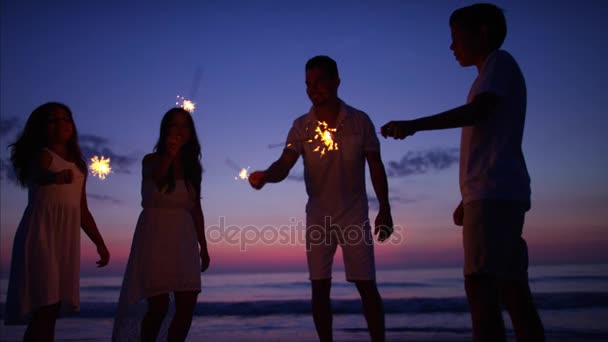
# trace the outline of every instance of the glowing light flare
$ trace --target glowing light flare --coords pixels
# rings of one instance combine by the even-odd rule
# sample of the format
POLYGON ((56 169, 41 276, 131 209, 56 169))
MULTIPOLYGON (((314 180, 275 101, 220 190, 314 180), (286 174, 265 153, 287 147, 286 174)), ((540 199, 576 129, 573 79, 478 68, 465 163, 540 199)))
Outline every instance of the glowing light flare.
POLYGON ((248 168, 243 168, 240 170, 238 175, 239 176, 235 177, 235 180, 241 179, 239 180, 247 180, 249 177, 249 168, 251 167, 246 167, 248 168))
POLYGON ((226 165, 227 165, 232 169, 237 172, 238 172, 237 176, 234 177, 235 180, 247 180, 249 177, 249 171, 250 167, 248 166, 247 168, 243 168, 238 164, 232 160, 228 158, 225 161, 226 165))
POLYGON ((312 143, 315 141, 319 141, 321 144, 314 149, 313 152, 319 152, 322 157, 328 151, 338 150, 338 143, 333 140, 334 134, 338 130, 335 128, 328 128, 328 124, 326 122, 318 121, 317 127, 315 129, 315 136, 307 142, 312 143))
POLYGON ((94 155, 90 160, 89 170, 93 176, 96 176, 102 180, 104 180, 108 174, 112 171, 110 164, 110 158, 106 158, 103 156, 99 157, 94 155))
POLYGON ((186 99, 182 96, 179 96, 178 94, 177 98, 176 105, 182 108, 190 113, 194 112, 194 111, 196 107, 195 103, 190 100, 186 99))

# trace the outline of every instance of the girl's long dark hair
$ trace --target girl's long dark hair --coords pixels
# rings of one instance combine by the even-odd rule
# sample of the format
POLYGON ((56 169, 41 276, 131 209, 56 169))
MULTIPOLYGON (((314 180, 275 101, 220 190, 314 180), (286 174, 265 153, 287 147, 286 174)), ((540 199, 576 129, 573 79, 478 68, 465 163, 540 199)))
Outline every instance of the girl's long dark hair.
POLYGON ((22 132, 18 138, 13 144, 9 145, 11 149, 11 161, 18 181, 21 186, 26 187, 28 182, 32 176, 32 163, 37 161, 42 149, 49 144, 47 133, 48 120, 53 110, 58 108, 66 112, 73 126, 73 133, 67 144, 68 161, 75 163, 78 168, 86 175, 87 171, 86 163, 83 158, 81 150, 78 143, 78 136, 77 131, 70 108, 64 104, 56 102, 48 102, 35 109, 30 115, 22 132))
MULTIPOLYGON (((200 161, 201 155, 201 149, 193 120, 189 112, 181 108, 177 107, 169 110, 162 118, 160 130, 160 135, 153 150, 159 153, 166 153, 166 147, 165 143, 168 135, 170 122, 174 115, 181 113, 185 114, 188 119, 188 124, 191 134, 190 140, 183 145, 181 149, 181 161, 184 167, 184 177, 188 184, 194 187, 197 197, 201 197, 202 165, 200 161)), ((167 192, 172 192, 175 188, 175 175, 172 165, 160 185, 167 185, 167 192)))

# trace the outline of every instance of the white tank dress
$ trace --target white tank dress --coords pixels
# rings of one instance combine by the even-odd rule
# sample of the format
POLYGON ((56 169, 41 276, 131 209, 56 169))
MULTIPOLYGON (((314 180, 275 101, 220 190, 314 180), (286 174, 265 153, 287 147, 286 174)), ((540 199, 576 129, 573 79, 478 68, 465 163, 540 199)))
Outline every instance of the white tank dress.
POLYGON ((32 313, 41 307, 61 302, 60 317, 79 311, 80 305, 79 289, 80 265, 80 255, 81 197, 85 176, 74 163, 65 160, 50 150, 46 149, 53 158, 48 171, 55 172, 70 168, 73 173, 73 181, 69 184, 58 184, 40 185, 32 183, 28 184, 28 203, 16 232, 13 245, 5 312, 5 325, 19 325, 28 323, 32 313))
MULTIPOLYGON (((147 308, 147 298, 161 294, 179 291, 201 291, 200 259, 196 232, 191 210, 197 200, 193 188, 186 186, 185 180, 176 180, 175 191, 167 193, 159 190, 151 179, 142 181, 142 210, 135 229, 129 258, 121 289, 116 317, 114 323, 112 341, 140 341, 140 325, 147 308)), ((166 333, 166 326, 170 318, 166 317, 160 336, 166 333)))

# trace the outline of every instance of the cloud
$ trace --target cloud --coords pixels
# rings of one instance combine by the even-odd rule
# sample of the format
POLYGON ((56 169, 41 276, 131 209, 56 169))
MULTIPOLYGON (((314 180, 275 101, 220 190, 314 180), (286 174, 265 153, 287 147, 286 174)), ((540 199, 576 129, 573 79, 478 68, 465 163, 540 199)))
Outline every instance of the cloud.
POLYGON ((11 117, 4 119, 0 119, 0 138, 4 138, 11 132, 21 126, 20 120, 16 117, 11 117))
POLYGON ((447 169, 458 162, 459 158, 459 148, 437 148, 423 151, 409 151, 402 157, 400 161, 388 161, 387 174, 390 177, 405 177, 417 174, 424 174, 434 170, 437 171, 447 169))
POLYGON ((130 174, 131 172, 131 168, 137 161, 139 159, 132 156, 120 154, 115 152, 109 147, 110 143, 106 138, 100 136, 83 134, 79 136, 79 140, 82 151, 85 158, 88 162, 88 159, 95 155, 103 156, 111 159, 111 165, 113 172, 119 173, 130 174))
POLYGON ((106 195, 102 195, 93 193, 89 193, 88 192, 87 197, 100 202, 108 202, 114 204, 120 204, 123 202, 122 201, 111 196, 106 195))
POLYGON ((87 134, 81 134, 79 137, 80 144, 91 144, 97 146, 109 145, 108 139, 105 138, 100 136, 87 134))
MULTIPOLYGON (((434 149, 419 151, 410 151, 405 154, 400 161, 388 161, 386 169, 388 177, 404 177, 416 174, 424 174, 434 170, 443 170, 448 168, 455 164, 459 161, 459 148, 436 148, 434 149)), ((287 180, 302 182, 304 181, 304 175, 301 173, 293 173, 287 176, 287 180)), ((397 201, 404 200, 403 198, 395 198, 397 201)))

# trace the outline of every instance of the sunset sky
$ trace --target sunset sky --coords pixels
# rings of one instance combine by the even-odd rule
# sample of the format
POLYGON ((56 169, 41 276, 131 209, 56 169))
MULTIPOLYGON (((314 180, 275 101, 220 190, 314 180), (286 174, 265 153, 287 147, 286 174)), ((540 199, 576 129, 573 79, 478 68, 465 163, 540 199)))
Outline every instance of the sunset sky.
MULTIPOLYGON (((198 104, 193 114, 203 150, 203 208, 208 229, 217 232, 229 226, 237 227, 232 238, 216 235, 209 245, 212 262, 210 272, 305 270, 304 245, 290 235, 305 218, 306 197, 300 160, 287 180, 255 192, 245 181, 235 180, 238 172, 234 165, 264 170, 282 151, 269 145, 283 142, 294 119, 309 110, 310 104, 305 92, 304 63, 311 57, 322 53, 337 60, 341 79, 340 98, 369 114, 377 129, 391 119, 411 119, 463 105, 477 70, 459 67, 451 52, 448 19, 452 11, 472 1, 229 1, 177 1, 164 4, 79 1, 2 1, 0 12, 0 145, 1 173, 0 264, 6 277, 14 233, 27 202, 27 193, 11 180, 8 144, 14 141, 32 110, 46 101, 62 101, 72 109, 86 158, 98 153, 111 157, 115 172, 103 181, 90 176, 87 183, 89 206, 113 256, 107 270, 94 270, 95 247, 82 235, 83 271, 101 275, 122 273, 140 208, 141 158, 152 150, 158 136, 161 117, 180 94, 198 104), (241 248, 238 237, 252 238, 265 231, 265 240, 241 248)), ((608 122, 606 18, 608 2, 596 1, 496 1, 505 11, 509 31, 503 47, 517 59, 527 81, 528 110, 523 147, 532 181, 532 207, 524 231, 531 250, 531 263, 608 262, 608 122)), ((462 259, 460 229, 451 223, 452 211, 459 201, 457 163, 460 129, 421 133, 403 141, 381 140, 382 154, 388 172, 393 219, 398 226, 392 240, 375 246, 378 268, 458 265, 462 259), (444 162, 430 163, 429 155, 444 162)), ((376 213, 372 197, 369 216, 373 221, 376 213)), ((375 196, 368 176, 368 196, 375 196)))

